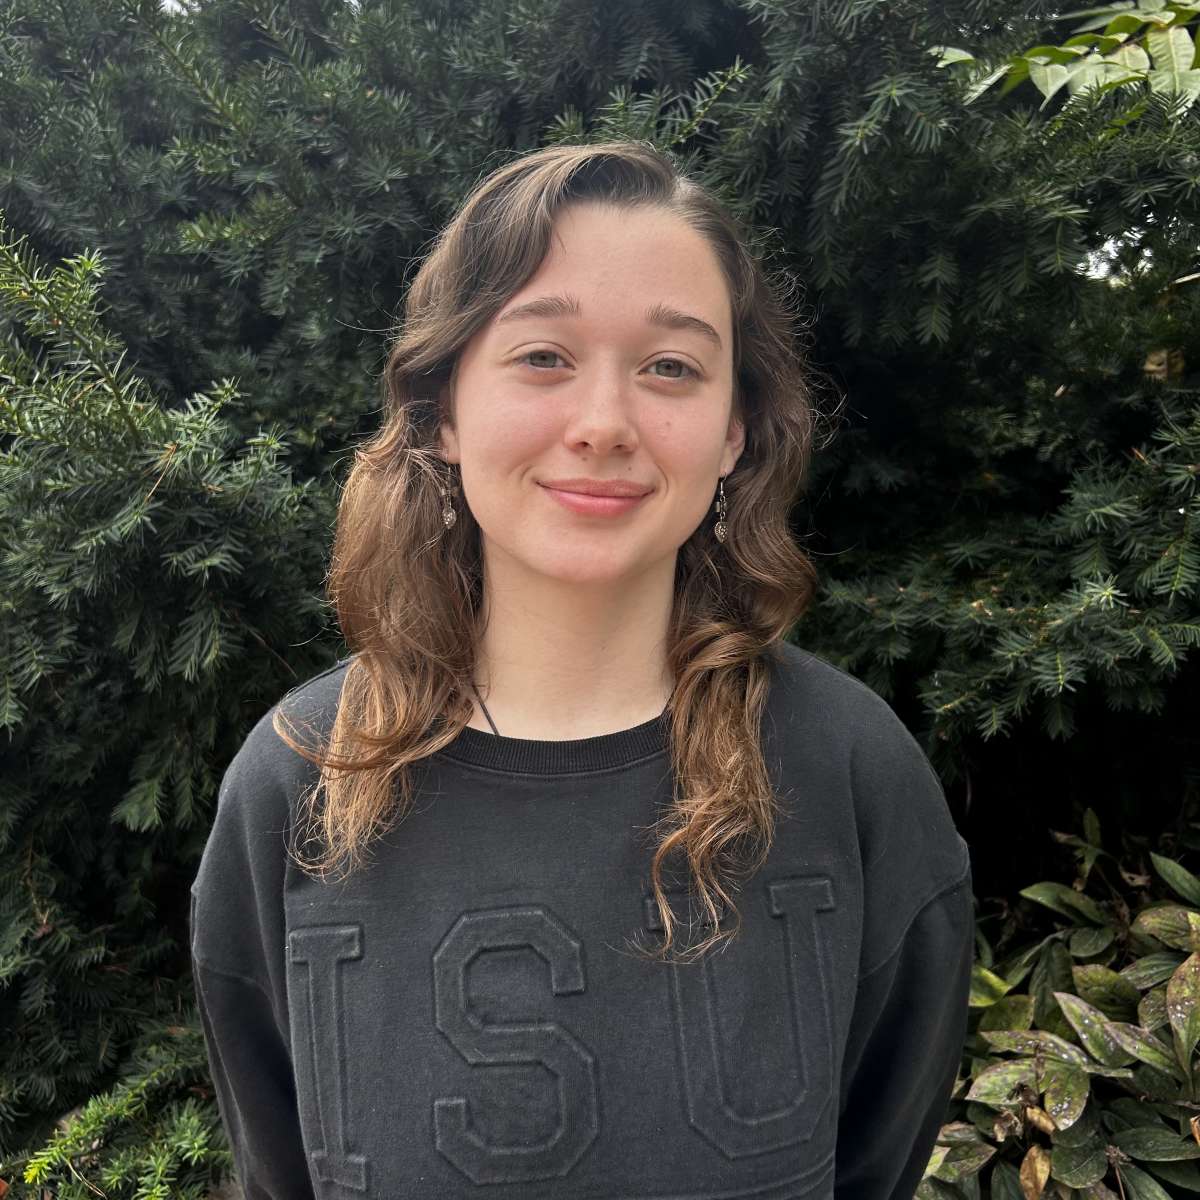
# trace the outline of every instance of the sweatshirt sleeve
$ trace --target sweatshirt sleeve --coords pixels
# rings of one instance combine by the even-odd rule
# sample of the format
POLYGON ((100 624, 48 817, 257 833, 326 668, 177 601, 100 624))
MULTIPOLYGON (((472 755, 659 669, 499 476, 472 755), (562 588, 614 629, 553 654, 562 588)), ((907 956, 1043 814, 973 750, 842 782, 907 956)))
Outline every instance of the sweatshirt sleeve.
POLYGON ((193 977, 213 1085, 245 1200, 313 1200, 299 1124, 291 1057, 277 1027, 268 997, 253 982, 221 974, 193 960, 193 977))
POLYGON ((271 729, 269 712, 251 733, 226 771, 219 791, 217 812, 191 893, 191 958, 196 998, 218 1105, 245 1200, 313 1200, 298 1114, 284 978, 284 881, 290 796, 302 783, 301 759, 271 729))
POLYGON ((911 1200, 921 1179, 945 1115, 962 1056, 968 1016, 968 996, 973 953, 973 906, 969 868, 965 877, 928 901, 915 917, 897 949, 860 979, 845 1060, 836 1154, 835 1200, 911 1200))
POLYGON ((887 704, 872 693, 860 722, 852 759, 852 780, 863 874, 863 932, 854 1005, 843 1059, 836 1161, 835 1200, 912 1200, 943 1122, 964 1050, 971 970, 974 956, 974 911, 969 849, 954 825, 939 778, 919 744, 887 704))

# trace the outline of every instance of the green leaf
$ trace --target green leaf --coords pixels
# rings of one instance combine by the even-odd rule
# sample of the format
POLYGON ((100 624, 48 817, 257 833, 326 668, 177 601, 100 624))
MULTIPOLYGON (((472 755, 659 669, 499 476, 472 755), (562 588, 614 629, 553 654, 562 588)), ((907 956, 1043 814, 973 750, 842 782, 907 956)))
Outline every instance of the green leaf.
POLYGON ((1022 56, 1032 64, 1039 62, 1050 64, 1069 65, 1080 55, 1086 53, 1086 48, 1075 46, 1068 43, 1062 46, 1048 45, 1038 45, 1023 52, 1022 56))
POLYGON ((1151 852, 1150 856, 1152 864, 1160 876, 1176 894, 1193 906, 1200 907, 1200 879, 1172 859, 1151 852))
POLYGON ((1140 997, 1138 989, 1130 982, 1112 969, 1100 964, 1077 964, 1072 969, 1076 990, 1082 998, 1111 1018, 1121 1020, 1132 1019, 1140 997))
POLYGON ((969 52, 956 47, 946 46, 936 46, 929 49, 929 53, 938 55, 936 66, 940 68, 957 62, 974 62, 976 57, 969 52))
POLYGON ((1106 39, 1117 44, 1115 48, 1105 52, 1095 51, 1087 56, 1072 73, 1069 85, 1072 95, 1097 85, 1104 91, 1131 82, 1140 82, 1149 66, 1149 60, 1144 51, 1135 43, 1121 44, 1118 39, 1106 39))
POLYGON ((1027 1084, 1032 1090, 1035 1086, 1035 1067, 1031 1059, 996 1062, 987 1067, 976 1076, 966 1096, 967 1100, 998 1107, 1015 1102, 1010 1094, 1019 1084, 1027 1084))
POLYGON ((1024 1194, 1020 1186, 1018 1170, 1011 1163, 997 1160, 992 1168, 990 1180, 992 1200, 1024 1200, 1024 1194))
POLYGON ((1094 1104, 1088 1104, 1078 1120, 1066 1129, 1062 1129, 1053 1135, 1054 1146, 1068 1146, 1076 1148, 1085 1147, 1088 1143, 1097 1141, 1104 1145, 1104 1134, 1094 1104))
MULTIPOLYGON (((1179 26, 1168 28, 1151 29, 1146 36, 1146 45, 1153 62, 1154 71, 1169 75, 1177 80, 1194 66, 1195 58, 1195 48, 1188 30, 1179 26)), ((1178 84, 1173 90, 1180 91, 1185 89, 1178 84)))
POLYGON ((1191 925, 1188 918, 1188 909, 1169 903, 1145 909, 1137 915, 1131 926, 1132 930, 1154 939, 1162 944, 1187 951, 1193 950, 1191 925))
POLYGON ((1074 931, 1068 939, 1069 952, 1076 957, 1091 957, 1104 951, 1115 939, 1115 930, 1110 926, 1102 928, 1081 928, 1074 931))
POLYGON ((162 826, 161 806, 164 798, 165 773, 140 780, 127 790, 121 800, 113 807, 112 814, 113 820, 136 832, 145 832, 162 826))
MULTIPOLYGON (((1057 932, 1047 936, 1039 942, 1033 943, 1021 949, 1000 963, 994 965, 1001 976, 1015 984, 1023 980, 1044 955, 1047 947, 1060 941, 1062 935, 1057 932)), ((1069 960, 1065 972, 1069 978, 1069 960)))
POLYGON ((1131 1164, 1123 1164, 1118 1168, 1129 1200, 1171 1200, 1170 1196, 1150 1175, 1131 1164))
POLYGON ((1173 1054, 1160 1041, 1137 1026, 1113 1020, 1108 1027, 1118 1044, 1140 1061, 1173 1077, 1179 1077, 1180 1069, 1173 1054))
POLYGON ((970 1007, 987 1007, 994 1004, 1014 986, 999 976, 976 963, 972 969, 969 998, 968 1003, 970 1007))
POLYGON ((1003 84, 1000 90, 1000 95, 1004 96, 1029 77, 1029 62, 1021 56, 1014 56, 1010 61, 1009 67, 1003 84))
POLYGON ((1034 1024, 1036 1028, 1069 1040, 1073 1037, 1073 1031, 1055 998, 1055 992, 1075 992, 1075 984, 1072 968, 1072 960, 1060 938, 1054 938, 1047 942, 1035 965, 1029 981, 1028 991, 1034 998, 1034 1024))
POLYGON ((1104 1107, 1103 1118, 1106 1126, 1113 1130, 1153 1125, 1160 1120, 1160 1113, 1153 1103, 1126 1095, 1110 1100, 1104 1107))
POLYGON ((1159 1161, 1190 1160, 1200 1158, 1200 1146, 1193 1140, 1159 1126, 1126 1129, 1110 1134, 1112 1143, 1132 1158, 1159 1161))
POLYGON ((1145 23, 1144 17, 1126 14, 1114 18, 1104 26, 1104 32, 1106 36, 1119 35, 1119 34, 1132 35, 1139 33, 1145 23))
POLYGON ((1102 1180, 1108 1169, 1108 1163, 1103 1140, 1096 1139, 1080 1146, 1066 1146, 1057 1144, 1057 1138, 1051 1152, 1051 1177, 1071 1187, 1076 1188, 1086 1187, 1102 1180))
POLYGON ((1031 60, 1029 66, 1029 75, 1030 79, 1043 95, 1047 103, 1057 91, 1067 84, 1070 77, 1070 73, 1067 67, 1054 63, 1045 63, 1035 60, 1031 60))
POLYGON ((945 1146, 940 1146, 935 1144, 923 1174, 923 1179, 934 1173, 949 1152, 949 1147, 945 1146))
POLYGON ((968 1122, 950 1122, 940 1127, 937 1137, 937 1142, 949 1146, 960 1144, 979 1144, 987 1140, 976 1127, 968 1122))
POLYGON ((1177 1040, 1177 1053, 1182 1064, 1187 1065, 1190 1061, 1193 1050, 1200 1039, 1200 956, 1192 954, 1177 969, 1167 984, 1166 1001, 1167 1016, 1177 1040))
POLYGON ((943 300, 941 290, 936 288, 930 300, 919 306, 914 318, 919 340, 923 343, 948 341, 952 330, 952 312, 950 306, 943 300))
POLYGON ((1181 955, 1165 951, 1152 953, 1142 957, 1122 970, 1119 974, 1140 989, 1147 989, 1170 978, 1178 966, 1185 959, 1181 955))
POLYGON ((962 1200, 962 1191, 957 1187, 939 1180, 931 1175, 921 1180, 914 1195, 914 1200, 962 1200))
POLYGON ((1053 1034, 1040 1031, 981 1031, 980 1036, 997 1050, 1017 1052, 1031 1056, 1039 1052, 1045 1056, 1083 1067, 1089 1066, 1088 1056, 1079 1048, 1053 1034))
POLYGON ((1200 70, 1192 70, 1176 75, 1152 69, 1147 76, 1151 91, 1157 94, 1184 97, 1187 101, 1187 108, 1200 94, 1200 70))
POLYGON ((1151 63, 1149 57, 1141 46, 1134 42, 1124 44, 1114 51, 1104 56, 1104 61, 1131 72, 1141 73, 1150 69, 1151 63))
POLYGON ((1180 1074, 1177 1068, 1174 1072, 1168 1072, 1143 1062, 1133 1068, 1131 1086, 1139 1094, 1146 1096, 1149 1101, 1177 1103, 1180 1090, 1180 1074))
POLYGON ((1148 1032, 1152 1032, 1168 1024, 1167 1005, 1167 990, 1165 986, 1158 986, 1146 992, 1139 1003, 1138 1008, 1138 1024, 1148 1032))
POLYGON ((1142 82, 1143 77, 1142 73, 1129 70, 1115 63, 1094 57, 1085 60, 1078 71, 1073 73, 1068 84, 1069 89, 1073 95, 1095 87, 1102 93, 1130 84, 1142 82))
POLYGON ((1021 994, 1006 996, 987 1009, 982 1015, 978 1026, 978 1030, 1029 1030, 1033 1023, 1033 997, 1021 994))
MULTIPOLYGON (((1067 47, 1076 46, 1093 48, 1101 54, 1108 53, 1116 49, 1121 43, 1118 38, 1109 37, 1096 33, 1083 33, 1070 38, 1063 45, 1067 47)), ((1099 845, 1098 840, 1088 833, 1085 825, 1085 838, 1094 845, 1099 845)), ((1094 812, 1089 809, 1092 814, 1092 819, 1098 825, 1094 812)))
POLYGON ((965 91, 963 100, 964 104, 970 104, 986 91, 999 79, 1007 74, 1011 68, 1011 64, 1005 63, 973 81, 965 91))
POLYGON ((1155 1175, 1178 1188, 1200 1193, 1200 1168, 1195 1163, 1186 1161, 1170 1162, 1151 1162, 1147 1168, 1155 1175))
POLYGON ((1044 1067, 1041 1080, 1044 1093, 1044 1108, 1060 1130, 1070 1128, 1081 1116, 1090 1094, 1090 1080, 1087 1072, 1078 1067, 1059 1062, 1049 1062, 1044 1067))
POLYGON ((980 1140, 952 1145, 946 1157, 932 1174, 937 1178, 949 1183, 957 1183, 976 1175, 981 1169, 996 1153, 996 1148, 980 1140))
POLYGON ((1135 1056, 1121 1046, 1108 1028, 1109 1022, 1103 1013, 1080 998, 1068 993, 1055 993, 1058 1003, 1088 1052, 1101 1064, 1109 1066, 1123 1066, 1135 1060, 1135 1056))
POLYGON ((1095 901, 1070 887, 1052 882, 1042 882, 1020 890, 1019 895, 1043 905, 1063 915, 1073 918, 1080 916, 1098 926, 1105 926, 1109 922, 1104 912, 1095 901))

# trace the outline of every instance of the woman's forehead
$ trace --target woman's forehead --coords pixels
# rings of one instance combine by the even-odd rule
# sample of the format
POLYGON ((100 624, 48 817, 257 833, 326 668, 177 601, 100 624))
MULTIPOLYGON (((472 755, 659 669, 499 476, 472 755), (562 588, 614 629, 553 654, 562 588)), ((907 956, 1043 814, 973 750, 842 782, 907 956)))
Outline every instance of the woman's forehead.
POLYGON ((528 319, 593 318, 597 308, 639 314, 646 323, 696 333, 720 346, 730 341, 732 315, 728 284, 716 252, 708 240, 677 214, 654 205, 625 208, 595 204, 571 204, 556 216, 549 250, 533 276, 501 305, 489 323, 495 328, 528 319))

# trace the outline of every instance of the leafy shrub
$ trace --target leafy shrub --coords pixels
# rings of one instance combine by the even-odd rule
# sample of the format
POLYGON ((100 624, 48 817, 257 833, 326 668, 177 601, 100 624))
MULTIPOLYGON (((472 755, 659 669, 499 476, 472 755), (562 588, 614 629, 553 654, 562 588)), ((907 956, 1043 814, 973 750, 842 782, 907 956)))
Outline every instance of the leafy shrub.
MULTIPOLYGON (((967 1077, 956 1090, 956 1120, 944 1125, 917 1195, 920 1200, 974 1199, 986 1193, 997 1200, 1038 1200, 1042 1195, 1093 1200, 1164 1200, 1183 1191, 1200 1192, 1200 1104, 1196 1104, 1200 1065, 1200 880, 1171 857, 1128 844, 1119 858, 1102 849, 1099 820, 1089 808, 1082 836, 1055 834, 1059 841, 1072 847, 1080 869, 1074 886, 1042 881, 1019 893, 1057 916, 1054 931, 1000 958, 980 929, 971 1000, 972 1016, 966 1047, 967 1077), (1144 869, 1147 856, 1159 883, 1144 869)), ((1017 914, 1009 914, 1001 941, 1010 940, 1017 914)), ((1185 844, 1194 849, 1198 839, 1189 833, 1185 844)))
POLYGON ((0 221, 0 610, 0 1030, 0 1155, 45 1142, 60 1115, 116 1082, 144 1032, 182 1022, 189 995, 185 934, 187 890, 204 840, 220 768, 270 702, 333 655, 314 641, 327 620, 326 604, 316 593, 332 509, 329 490, 314 480, 294 482, 285 461, 286 436, 273 428, 246 439, 232 429, 224 411, 239 398, 229 379, 175 408, 164 403, 105 324, 97 286, 105 265, 99 255, 80 255, 48 270, 0 221), (293 647, 285 662, 275 646, 293 647))
POLYGON ((208 1081, 208 1066, 201 1034, 193 1018, 189 1023, 155 1029, 138 1044, 122 1080, 107 1092, 95 1096, 63 1122, 49 1143, 24 1163, 24 1181, 50 1190, 56 1200, 93 1200, 97 1187, 111 1200, 204 1200, 233 1165, 208 1081))

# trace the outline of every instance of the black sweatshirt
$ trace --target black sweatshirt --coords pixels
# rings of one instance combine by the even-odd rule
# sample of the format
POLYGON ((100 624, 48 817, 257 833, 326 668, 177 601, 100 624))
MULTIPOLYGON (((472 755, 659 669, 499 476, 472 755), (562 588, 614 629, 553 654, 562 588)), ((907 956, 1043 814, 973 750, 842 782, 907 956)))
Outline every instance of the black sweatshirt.
MULTIPOLYGON (((278 738, 266 713, 231 763, 220 788, 217 814, 192 893, 192 951, 197 992, 217 1096, 247 1200, 567 1197, 594 1200, 794 1200, 911 1200, 946 1112, 965 1036, 973 931, 969 859, 931 765, 891 707, 863 683, 798 647, 780 643, 761 735, 768 768, 783 804, 768 860, 736 895, 743 930, 726 949, 686 965, 649 961, 633 951, 662 935, 649 884, 650 825, 671 801, 666 719, 579 741, 521 740, 465 728, 451 746, 418 764, 416 806, 378 842, 368 863, 342 882, 317 882, 285 857, 286 830, 317 770, 278 738)), ((287 695, 281 704, 329 729, 348 659, 287 695)), ((687 919, 686 880, 671 909, 687 919)))

